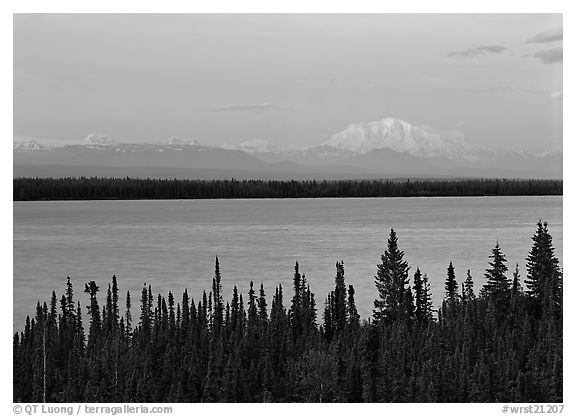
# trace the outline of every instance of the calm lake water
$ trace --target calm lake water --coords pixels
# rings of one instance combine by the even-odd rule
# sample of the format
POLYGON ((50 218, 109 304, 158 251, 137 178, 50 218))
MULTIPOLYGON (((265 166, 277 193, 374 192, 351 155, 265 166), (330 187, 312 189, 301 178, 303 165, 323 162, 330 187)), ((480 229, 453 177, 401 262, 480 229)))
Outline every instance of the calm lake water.
POLYGON ((105 301, 107 286, 113 273, 118 277, 123 303, 127 289, 133 296, 133 314, 138 316, 140 292, 144 283, 152 284, 153 293, 173 291, 177 300, 185 287, 196 301, 211 287, 215 255, 220 258, 225 299, 230 299, 234 283, 246 294, 251 280, 258 286, 263 281, 270 305, 275 286, 281 283, 285 290, 285 306, 289 304, 294 263, 298 261, 315 294, 321 318, 326 293, 333 288, 336 261, 344 260, 347 284, 353 284, 356 290, 357 305, 362 317, 367 318, 371 312, 376 292, 373 279, 391 227, 397 231, 400 246, 411 268, 411 277, 417 266, 429 276, 436 307, 442 299, 447 265, 453 260, 458 281, 463 281, 467 269, 471 269, 477 291, 484 281, 483 274, 495 243, 499 241, 508 260, 511 276, 515 263, 519 263, 523 281, 525 277, 525 259, 531 247, 531 238, 539 218, 548 221, 557 255, 562 263, 562 197, 456 197, 452 198, 418 198, 227 200, 62 201, 14 202, 14 329, 22 329, 27 314, 34 315, 37 300, 48 303, 54 289, 59 300, 64 291, 67 274, 72 278, 77 298, 87 306, 87 298, 83 291, 85 282, 95 280, 99 285, 101 306, 105 301))

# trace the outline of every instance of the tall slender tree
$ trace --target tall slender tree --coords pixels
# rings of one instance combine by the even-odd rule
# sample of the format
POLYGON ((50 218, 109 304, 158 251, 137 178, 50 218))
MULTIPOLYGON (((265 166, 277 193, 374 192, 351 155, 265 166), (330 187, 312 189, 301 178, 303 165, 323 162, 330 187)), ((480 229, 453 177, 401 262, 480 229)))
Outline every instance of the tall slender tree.
POLYGON ((448 303, 455 303, 458 299, 458 286, 455 275, 455 270, 452 261, 451 261, 447 269, 447 276, 445 284, 445 298, 448 303))
POLYGON ((539 308, 544 307, 546 302, 551 305, 559 305, 561 301, 561 273, 559 269, 559 262, 554 252, 555 250, 552 244, 552 238, 548 230, 548 224, 540 220, 537 225, 537 229, 532 238, 533 245, 527 259, 526 294, 535 301, 539 308))
POLYGON ((517 262, 513 274, 511 289, 511 295, 514 296, 518 294, 522 291, 522 289, 520 281, 520 277, 519 266, 517 262))
POLYGON ((348 290, 348 300, 347 304, 348 310, 348 321, 349 325, 353 330, 357 330, 360 325, 360 316, 357 309, 355 299, 355 291, 353 285, 349 285, 348 290))
POLYGON ((414 305, 415 303, 415 317, 418 322, 422 322, 426 321, 428 317, 427 314, 428 309, 429 295, 425 289, 425 283, 421 272, 419 268, 417 268, 414 274, 413 279, 414 305))
POLYGON ((475 298, 474 287, 473 277, 471 275, 470 269, 468 269, 466 278, 463 284, 463 300, 468 301, 469 301, 475 298))
POLYGON ((337 331, 343 331, 346 325, 347 320, 346 299, 346 290, 345 279, 344 274, 345 274, 343 262, 337 262, 336 267, 335 288, 333 293, 334 299, 334 315, 335 327, 337 331))
POLYGON ((495 296, 497 299, 502 300, 509 298, 510 294, 511 280, 505 276, 508 269, 506 265, 507 261, 498 242, 493 249, 490 257, 492 260, 489 264, 489 268, 486 269, 485 276, 487 280, 483 288, 483 293, 488 296, 495 296))
POLYGON ((100 336, 102 323, 101 322, 100 308, 98 304, 97 295, 99 288, 94 281, 91 281, 85 285, 85 292, 89 294, 90 298, 90 305, 88 308, 88 312, 90 316, 90 321, 88 341, 88 347, 91 352, 95 354, 97 351, 97 347, 100 343, 101 338, 100 336))
POLYGON ((261 326, 266 326, 268 319, 267 305, 265 292, 264 288, 263 283, 261 283, 258 300, 257 305, 258 303, 258 321, 260 322, 261 326))
POLYGON ((407 308, 406 303, 410 301, 407 295, 408 276, 409 268, 408 264, 404 259, 404 252, 398 248, 398 240, 395 230, 391 229, 387 245, 387 249, 381 257, 381 262, 377 267, 377 273, 375 277, 375 283, 379 296, 374 302, 374 308, 373 315, 375 323, 381 324, 393 322, 399 319, 405 319, 407 308))
POLYGON ((212 288, 213 298, 213 332, 216 336, 220 336, 220 332, 223 322, 223 317, 224 309, 222 293, 220 266, 218 257, 216 257, 215 262, 215 268, 212 288))

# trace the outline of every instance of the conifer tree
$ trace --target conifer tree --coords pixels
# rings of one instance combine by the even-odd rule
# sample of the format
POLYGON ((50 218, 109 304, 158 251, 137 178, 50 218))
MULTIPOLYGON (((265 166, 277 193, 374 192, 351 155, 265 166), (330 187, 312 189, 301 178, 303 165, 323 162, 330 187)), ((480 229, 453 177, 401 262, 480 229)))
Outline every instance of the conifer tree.
POLYGON ((248 296, 249 294, 248 305, 248 330, 251 335, 254 332, 258 326, 258 317, 257 302, 255 292, 253 286, 253 281, 251 281, 248 296))
POLYGON ((394 229, 391 229, 390 235, 388 239, 387 249, 381 257, 382 263, 377 266, 377 273, 375 277, 375 283, 379 296, 374 302, 374 309, 373 314, 375 323, 379 324, 392 322, 398 319, 403 319, 407 309, 406 304, 408 300, 406 294, 406 286, 408 283, 408 275, 409 267, 406 261, 404 261, 404 252, 398 249, 398 240, 394 229))
POLYGON ((113 310, 112 301, 112 295, 111 286, 109 283, 108 285, 106 301, 105 313, 103 313, 104 328, 107 333, 112 333, 114 327, 113 322, 113 315, 112 308, 113 310))
POLYGON ((515 268, 513 275, 511 290, 511 294, 512 296, 516 296, 518 294, 522 291, 520 280, 519 266, 517 262, 515 268))
POLYGON ((117 278, 115 274, 112 277, 112 310, 111 308, 112 316, 112 324, 115 330, 118 325, 120 317, 119 315, 118 296, 118 291, 119 291, 118 287, 117 278))
POLYGON ((354 330, 358 330, 360 323, 360 316, 357 309, 355 301, 355 291, 353 285, 349 285, 348 290, 348 320, 349 326, 354 330))
POLYGON ((239 317, 240 311, 240 307, 238 294, 238 290, 236 285, 234 285, 233 290, 233 294, 231 306, 231 327, 232 331, 238 331, 240 319, 239 317))
POLYGON ((126 298, 126 303, 125 322, 126 337, 130 338, 132 334, 132 325, 131 304, 131 300, 130 291, 127 291, 126 298))
POLYGON ((188 293, 187 289, 185 289, 182 296, 182 310, 181 327, 182 337, 185 339, 188 333, 190 325, 190 302, 188 293))
POLYGON ((433 320, 433 308, 431 290, 430 285, 428 279, 427 273, 425 273, 422 278, 423 282, 423 301, 422 305, 424 305, 424 313, 425 319, 428 323, 433 320))
POLYGON ((458 299, 458 285, 456 281, 455 272, 454 267, 452 261, 451 261, 447 269, 447 276, 445 284, 445 298, 448 304, 454 304, 458 299))
POLYGON ((499 300, 503 300, 509 298, 510 292, 511 281, 507 278, 505 274, 508 270, 506 263, 507 261, 497 241, 496 245, 492 251, 491 259, 494 259, 489 264, 490 267, 486 270, 485 276, 487 281, 483 288, 483 293, 489 296, 494 296, 499 300))
POLYGON ((149 340, 151 335, 151 308, 149 295, 149 293, 147 288, 145 284, 141 293, 141 316, 140 314, 141 330, 139 336, 140 345, 142 346, 146 344, 149 340))
POLYGON ((262 326, 264 326, 267 324, 268 318, 266 298, 263 283, 261 283, 260 292, 259 290, 258 307, 258 319, 262 326))
POLYGON ((148 286, 148 304, 147 302, 148 308, 148 318, 151 325, 153 324, 153 299, 152 288, 150 284, 148 286))
POLYGON ((70 279, 70 276, 67 276, 66 291, 66 314, 68 318, 72 321, 73 321, 75 313, 75 303, 73 297, 73 286, 70 279))
POLYGON ((552 238, 549 233, 547 223, 540 220, 537 225, 537 229, 532 238, 533 245, 527 259, 526 294, 532 299, 541 307, 549 298, 551 304, 558 305, 561 299, 561 274, 558 266, 559 262, 554 252, 555 250, 552 245, 552 238))
POLYGON ((333 293, 334 299, 334 317, 335 329, 338 331, 343 331, 346 325, 347 320, 346 299, 346 290, 344 273, 344 266, 343 262, 337 262, 336 267, 335 288, 333 293))
POLYGON ((100 344, 101 318, 100 311, 97 298, 97 293, 99 290, 99 288, 94 281, 91 281, 85 285, 85 292, 89 294, 90 298, 90 305, 88 309, 90 317, 90 323, 88 341, 88 347, 92 352, 96 352, 96 345, 100 344))
POLYGON ((221 278, 219 260, 216 256, 215 263, 215 269, 213 281, 213 288, 212 288, 214 304, 214 317, 213 321, 214 329, 214 333, 218 335, 222 326, 223 320, 223 314, 224 310, 222 292, 221 278))
POLYGON ((174 297, 171 291, 169 291, 168 294, 168 325, 170 337, 173 337, 175 333, 176 329, 176 319, 174 305, 174 297))
POLYGON ((467 270, 467 276, 463 284, 463 299, 467 301, 469 301, 476 298, 475 297, 474 288, 474 284, 473 279, 470 272, 470 269, 467 270))
POLYGON ((294 294, 292 300, 292 304, 290 310, 291 325, 294 336, 297 337, 299 336, 302 325, 302 279, 301 275, 299 271, 299 265, 296 261, 293 282, 294 294))
POLYGON ((323 320, 324 318, 324 335, 327 341, 331 342, 335 331, 333 319, 334 304, 333 297, 333 290, 328 295, 325 301, 325 306, 323 320))
POLYGON ((80 351, 82 352, 84 351, 85 343, 86 340, 85 335, 82 318, 81 307, 79 300, 77 303, 76 318, 76 332, 75 334, 78 341, 80 347, 80 351))
POLYGON ((415 317, 418 322, 422 322, 426 321, 427 317, 427 310, 429 299, 427 298, 421 271, 418 267, 414 273, 413 280, 414 301, 415 309, 415 317))

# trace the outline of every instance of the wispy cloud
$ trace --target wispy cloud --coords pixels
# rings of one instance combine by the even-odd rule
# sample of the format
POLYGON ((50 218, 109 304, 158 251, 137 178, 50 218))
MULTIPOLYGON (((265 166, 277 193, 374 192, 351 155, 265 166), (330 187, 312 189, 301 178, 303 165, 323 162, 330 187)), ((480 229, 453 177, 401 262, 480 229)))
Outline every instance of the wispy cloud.
POLYGON ((446 55, 449 57, 474 57, 482 55, 493 54, 499 54, 507 50, 506 48, 501 46, 495 45, 487 45, 483 46, 479 46, 459 51, 450 52, 446 55))
POLYGON ((534 57, 539 58, 541 63, 546 64, 552 64, 559 63, 563 62, 563 49, 560 47, 554 48, 540 51, 535 53, 534 57))
POLYGON ((279 110, 283 108, 275 104, 265 103, 261 103, 259 104, 229 104, 221 106, 208 109, 207 111, 216 112, 255 112, 264 111, 279 110))
POLYGON ((482 88, 469 89, 470 92, 475 93, 498 93, 502 94, 513 93, 526 94, 544 96, 552 99, 559 100, 563 100, 562 91, 554 91, 552 92, 541 89, 530 88, 526 88, 515 86, 500 86, 496 87, 482 88))
POLYGON ((563 92, 561 91, 555 91, 551 93, 550 94, 550 98, 557 100, 563 100, 563 92))
POLYGON ((539 33, 534 36, 525 42, 527 43, 548 43, 563 40, 563 28, 558 28, 560 29, 556 29, 539 33))

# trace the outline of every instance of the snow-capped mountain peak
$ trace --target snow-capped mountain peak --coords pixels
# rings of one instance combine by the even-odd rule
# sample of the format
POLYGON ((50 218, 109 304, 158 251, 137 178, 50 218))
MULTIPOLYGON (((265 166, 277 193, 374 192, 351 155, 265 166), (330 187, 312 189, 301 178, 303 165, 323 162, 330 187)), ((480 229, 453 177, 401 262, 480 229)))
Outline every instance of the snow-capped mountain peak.
POLYGON ((461 132, 453 131, 443 131, 435 129, 429 126, 412 124, 396 118, 388 117, 381 120, 365 123, 351 124, 343 131, 334 135, 322 145, 359 154, 365 153, 378 149, 386 148, 420 157, 446 157, 450 159, 461 158, 474 158, 474 154, 477 148, 468 142, 461 132))
POLYGON ((44 150, 52 148, 52 146, 42 144, 34 140, 25 140, 27 141, 22 141, 14 142, 13 145, 13 150, 16 151, 27 151, 44 150))
POLYGON ((118 143, 115 141, 110 137, 109 136, 97 133, 90 133, 84 140, 85 142, 91 145, 113 145, 118 143))
POLYGON ((184 139, 174 136, 167 141, 168 145, 197 145, 195 146, 201 145, 199 141, 195 139, 184 139))
POLYGON ((284 150, 279 146, 266 140, 258 139, 257 138, 251 140, 242 142, 237 145, 229 146, 231 148, 244 151, 248 153, 263 153, 270 152, 275 153, 280 152, 284 150))

